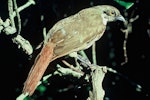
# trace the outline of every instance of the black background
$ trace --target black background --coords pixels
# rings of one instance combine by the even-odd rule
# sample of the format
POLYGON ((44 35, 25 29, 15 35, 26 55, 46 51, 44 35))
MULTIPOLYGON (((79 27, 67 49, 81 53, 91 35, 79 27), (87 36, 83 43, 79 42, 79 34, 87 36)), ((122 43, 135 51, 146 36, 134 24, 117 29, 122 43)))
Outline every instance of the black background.
MULTIPOLYGON (((129 35, 127 42, 127 47, 128 63, 120 67, 120 63, 124 61, 123 50, 123 46, 124 34, 119 30, 122 26, 119 22, 113 23, 109 23, 106 31, 104 35, 97 43, 97 61, 98 65, 105 65, 111 67, 119 72, 124 75, 122 76, 108 72, 105 77, 103 86, 105 90, 105 100, 129 100, 133 98, 135 100, 148 100, 149 95, 150 91, 149 73, 150 61, 150 35, 148 35, 148 31, 150 22, 149 9, 149 3, 144 0, 123 0, 129 2, 134 2, 134 4, 131 8, 127 10, 122 6, 112 0, 35 0, 36 4, 29 7, 24 10, 20 13, 22 24, 22 28, 21 35, 25 38, 30 41, 34 49, 43 39, 42 28, 46 27, 47 31, 59 20, 67 16, 74 14, 83 8, 90 7, 92 3, 93 5, 106 4, 112 5, 118 8, 125 17, 124 12, 127 12, 129 16, 124 18, 128 20, 130 15, 134 11, 133 17, 139 14, 139 19, 133 22, 133 31, 129 35), (142 86, 142 91, 140 92, 136 91, 136 85, 138 84, 142 86), (42 14, 44 16, 44 20, 42 22, 40 19, 42 14)), ((39 50, 34 50, 31 60, 21 49, 18 49, 17 45, 12 43, 11 38, 15 35, 7 36, 1 32, 0 37, 0 69, 0 85, 1 89, 0 100, 13 100, 20 95, 22 90, 23 84, 25 80, 36 55, 38 54, 39 50)), ((70 81, 68 76, 64 78, 56 76, 48 80, 52 83, 47 87, 47 89, 45 93, 39 96, 37 90, 31 98, 34 98, 36 100, 58 100, 62 99, 67 100, 85 100, 88 95, 87 89, 84 85, 80 88, 73 88, 68 91, 60 93, 56 91, 57 89, 66 87, 73 84, 73 85, 78 84, 83 82, 75 81, 70 81)), ((7 7, 7 0, 0 0, 0 16, 4 21, 9 17, 7 7)), ((18 7, 27 2, 27 0, 17 0, 18 7)), ((91 60, 91 48, 85 51, 91 60)), ((52 63, 62 63, 56 60, 52 63)), ((49 67, 46 72, 49 73, 49 67)))

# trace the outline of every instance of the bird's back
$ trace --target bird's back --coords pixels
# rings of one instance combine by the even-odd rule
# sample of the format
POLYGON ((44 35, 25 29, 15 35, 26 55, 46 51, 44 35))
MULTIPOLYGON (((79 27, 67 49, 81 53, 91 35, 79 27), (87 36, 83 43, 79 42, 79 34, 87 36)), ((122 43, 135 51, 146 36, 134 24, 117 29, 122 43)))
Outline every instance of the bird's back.
POLYGON ((104 31, 106 27, 104 24, 103 24, 101 15, 99 10, 94 8, 89 8, 81 10, 81 11, 76 14, 61 20, 56 23, 49 32, 48 35, 52 38, 50 38, 52 43, 56 44, 56 46, 54 49, 54 54, 58 57, 57 55, 61 56, 59 55, 63 56, 72 52, 77 51, 88 48, 89 47, 97 40, 102 36, 104 31), (60 55, 63 54, 65 55, 60 55))

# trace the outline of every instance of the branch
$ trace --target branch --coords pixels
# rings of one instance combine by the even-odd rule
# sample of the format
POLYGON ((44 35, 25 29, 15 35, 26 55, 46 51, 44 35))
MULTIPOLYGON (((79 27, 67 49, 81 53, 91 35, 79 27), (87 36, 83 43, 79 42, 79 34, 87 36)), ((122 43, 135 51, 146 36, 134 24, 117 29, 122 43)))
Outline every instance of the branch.
POLYGON ((125 36, 123 44, 124 58, 124 62, 121 63, 121 66, 127 63, 128 61, 127 51, 126 44, 127 46, 127 41, 129 33, 132 33, 132 23, 138 19, 139 17, 139 15, 137 15, 134 17, 133 18, 134 12, 134 10, 131 14, 130 18, 128 19, 130 20, 125 22, 127 23, 124 23, 127 28, 125 29, 121 29, 122 32, 125 33, 125 36))
POLYGON ((8 5, 9 17, 11 22, 11 26, 15 28, 15 23, 13 15, 12 17, 13 13, 13 4, 12 0, 8 0, 8 5))
POLYGON ((26 8, 33 4, 33 5, 35 4, 34 0, 28 0, 28 2, 20 7, 18 9, 16 2, 16 0, 14 0, 14 7, 15 11, 13 11, 13 4, 12 0, 8 0, 8 4, 9 18, 6 19, 6 21, 3 21, 0 17, 0 33, 2 32, 6 35, 11 35, 16 33, 17 31, 15 24, 14 17, 17 16, 18 20, 18 32, 17 36, 13 37, 12 39, 13 43, 17 44, 18 46, 18 48, 22 48, 23 50, 23 52, 24 50, 26 54, 31 55, 33 51, 33 49, 29 41, 25 39, 20 35, 21 29, 21 21, 19 13, 20 12, 26 8))
POLYGON ((74 71, 75 71, 82 74, 83 76, 84 72, 79 69, 75 68, 75 67, 64 60, 61 61, 67 66, 74 71))
MULTIPOLYGON (((106 66, 102 67, 103 66, 99 66, 95 64, 91 64, 91 63, 88 58, 84 58, 84 57, 79 55, 78 53, 76 56, 72 56, 70 57, 75 57, 82 62, 83 67, 87 68, 87 70, 90 69, 90 75, 88 75, 92 77, 91 84, 92 82, 92 91, 89 91, 89 98, 88 96, 87 100, 103 100, 105 92, 103 89, 102 84, 105 74, 107 71, 107 70, 106 66)), ((70 68, 78 72, 81 71, 74 68, 76 67, 73 67, 71 64, 70 66, 68 63, 66 65, 70 68)), ((94 55, 93 60, 96 60, 95 55, 96 53, 92 53, 92 55, 93 57, 94 55)), ((95 49, 94 45, 92 49, 94 52, 96 52, 95 49)), ((89 76, 87 80, 89 80, 90 77, 89 76)), ((83 50, 82 52, 84 52, 83 50)), ((66 63, 65 61, 64 63, 66 63)))
POLYGON ((17 37, 12 38, 13 43, 17 44, 18 46, 18 48, 22 48, 25 53, 29 55, 31 55, 33 53, 33 49, 29 41, 25 39, 20 35, 15 36, 17 37))
MULTIPOLYGON (((57 67, 58 69, 52 74, 51 74, 44 76, 42 80, 38 82, 38 83, 37 87, 42 84, 42 82, 46 80, 54 75, 64 76, 67 75, 73 75, 75 77, 79 78, 84 75, 82 73, 78 73, 78 72, 71 70, 73 69, 68 68, 64 68, 62 67, 58 64, 57 63, 57 67)), ((17 100, 23 100, 28 96, 28 92, 27 94, 23 94, 23 93, 19 95, 16 99, 17 100)))
POLYGON ((18 34, 20 34, 21 30, 21 20, 20 15, 18 11, 18 8, 16 0, 13 0, 14 4, 14 8, 16 13, 18 24, 18 34))
POLYGON ((107 71, 106 67, 102 67, 98 66, 100 67, 97 66, 96 67, 95 66, 91 72, 92 80, 92 89, 93 90, 89 91, 89 98, 88 96, 87 100, 103 100, 104 99, 105 91, 103 90, 102 83, 105 75, 107 71))
POLYGON ((92 46, 92 54, 93 64, 97 64, 96 57, 96 44, 95 42, 92 46))
MULTIPOLYGON (((18 13, 30 6, 33 5, 35 5, 35 1, 33 0, 28 0, 28 2, 27 3, 23 5, 18 8, 17 9, 18 13)), ((14 18, 16 16, 16 12, 14 11, 12 15, 14 18)))

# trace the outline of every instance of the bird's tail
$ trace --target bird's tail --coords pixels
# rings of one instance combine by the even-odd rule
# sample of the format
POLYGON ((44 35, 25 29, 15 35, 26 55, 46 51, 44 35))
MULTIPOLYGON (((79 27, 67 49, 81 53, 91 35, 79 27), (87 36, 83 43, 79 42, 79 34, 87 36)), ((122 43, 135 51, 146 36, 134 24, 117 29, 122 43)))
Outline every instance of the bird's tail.
POLYGON ((41 79, 43 75, 49 64, 52 60, 53 56, 53 47, 52 43, 48 42, 49 43, 45 44, 40 53, 37 57, 31 69, 30 70, 30 71, 26 80, 24 84, 23 93, 25 93, 23 94, 28 93, 29 96, 31 96, 34 92, 38 84, 38 83, 41 79))

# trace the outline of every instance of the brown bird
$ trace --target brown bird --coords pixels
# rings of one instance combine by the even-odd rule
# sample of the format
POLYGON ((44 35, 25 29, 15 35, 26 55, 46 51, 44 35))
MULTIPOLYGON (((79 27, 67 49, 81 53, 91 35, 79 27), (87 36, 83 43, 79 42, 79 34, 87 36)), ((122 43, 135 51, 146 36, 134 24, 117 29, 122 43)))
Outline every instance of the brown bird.
POLYGON ((107 22, 110 22, 118 20, 125 21, 125 20, 121 14, 120 13, 118 9, 112 6, 108 5, 98 5, 100 6, 95 6, 88 8, 84 9, 80 11, 76 14, 69 17, 63 19, 57 22, 49 31, 46 37, 46 39, 40 53, 38 55, 28 75, 27 79, 24 84, 23 93, 28 93, 29 96, 31 96, 34 92, 38 83, 41 79, 50 62, 54 61, 56 59, 69 54, 73 52, 77 52, 81 50, 84 50, 90 47, 93 43, 101 38, 106 28, 107 22))

